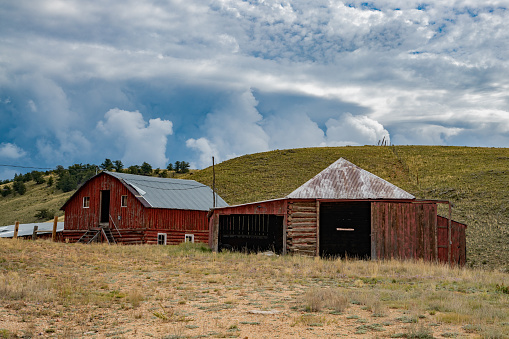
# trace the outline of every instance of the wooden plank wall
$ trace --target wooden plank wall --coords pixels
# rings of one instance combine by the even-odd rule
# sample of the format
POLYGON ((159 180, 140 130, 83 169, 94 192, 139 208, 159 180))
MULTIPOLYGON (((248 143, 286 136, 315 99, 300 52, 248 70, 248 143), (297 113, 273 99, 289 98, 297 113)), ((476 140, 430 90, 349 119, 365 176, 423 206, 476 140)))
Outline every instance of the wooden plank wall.
POLYGON ((167 245, 177 245, 185 241, 185 234, 194 234, 194 243, 208 243, 209 238, 209 234, 208 230, 184 230, 186 231, 178 230, 152 229, 145 231, 145 240, 147 244, 152 244, 157 245, 157 237, 158 233, 167 233, 167 245))
POLYGON ((302 254, 313 256, 317 255, 318 247, 318 230, 317 225, 318 221, 318 217, 316 200, 289 200, 287 207, 287 253, 302 254))
MULTIPOLYGON (((144 208, 141 204, 118 179, 104 173, 85 183, 64 207, 65 215, 65 230, 85 230, 94 227, 98 227, 100 214, 100 190, 110 190, 110 213, 117 228, 121 229, 144 228, 143 212, 144 208), (83 208, 83 197, 90 196, 90 208, 83 208), (127 195, 127 207, 121 207, 121 195, 127 195)), ((114 225, 110 225, 113 230, 114 225)))
POLYGON ((186 210, 165 209, 159 208, 145 208, 145 225, 147 229, 153 229, 173 231, 199 230, 203 231, 208 230, 208 222, 207 215, 208 211, 186 210))
MULTIPOLYGON (((452 220, 451 223, 451 263, 457 265, 462 266, 466 264, 466 225, 452 220)), ((441 216, 437 216, 438 234, 438 260, 441 262, 448 263, 448 248, 447 244, 448 240, 448 219, 441 216)))
POLYGON ((437 204, 431 203, 373 202, 371 210, 372 234, 372 244, 376 249, 371 252, 377 256, 371 259, 390 259, 394 258, 401 259, 422 259, 430 261, 436 260, 438 255, 437 246, 437 204))

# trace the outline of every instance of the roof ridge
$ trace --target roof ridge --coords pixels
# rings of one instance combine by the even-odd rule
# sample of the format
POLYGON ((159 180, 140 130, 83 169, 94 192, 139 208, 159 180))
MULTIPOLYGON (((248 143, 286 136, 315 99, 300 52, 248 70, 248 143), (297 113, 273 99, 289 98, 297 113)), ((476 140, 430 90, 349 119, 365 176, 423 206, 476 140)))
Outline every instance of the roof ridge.
POLYGON ((346 159, 341 157, 287 196, 289 198, 311 198, 334 199, 415 199, 414 196, 384 179, 352 163, 346 159))

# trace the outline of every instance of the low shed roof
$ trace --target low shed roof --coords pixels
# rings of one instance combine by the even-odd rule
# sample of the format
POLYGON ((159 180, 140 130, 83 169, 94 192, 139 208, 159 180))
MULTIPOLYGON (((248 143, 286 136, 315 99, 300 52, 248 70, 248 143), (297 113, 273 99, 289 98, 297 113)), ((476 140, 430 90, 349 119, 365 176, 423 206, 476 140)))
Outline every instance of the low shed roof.
MULTIPOLYGON (((53 227, 53 222, 44 222, 42 223, 37 223, 21 224, 19 225, 18 234, 19 237, 32 235, 33 233, 34 226, 38 226, 38 234, 45 233, 52 233, 53 227)), ((0 226, 0 238, 13 238, 14 234, 15 225, 11 225, 7 226, 0 226)), ((64 229, 64 222, 57 222, 57 232, 62 232, 64 229)))
POLYGON ((409 193, 379 177, 355 165, 343 158, 341 158, 335 162, 301 186, 287 196, 287 198, 331 199, 415 199, 415 197, 409 193))

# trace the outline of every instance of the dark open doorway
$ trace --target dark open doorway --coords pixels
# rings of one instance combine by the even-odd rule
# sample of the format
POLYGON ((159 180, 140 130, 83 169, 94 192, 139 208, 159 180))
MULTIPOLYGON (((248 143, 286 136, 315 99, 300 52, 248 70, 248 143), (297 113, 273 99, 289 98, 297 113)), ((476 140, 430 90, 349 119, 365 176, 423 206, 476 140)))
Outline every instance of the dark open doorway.
POLYGON ((221 215, 219 218, 219 248, 240 251, 265 251, 269 250, 278 253, 282 253, 283 247, 283 227, 284 217, 275 215, 221 215))
POLYGON ((108 190, 101 190, 100 193, 101 194, 100 199, 101 204, 100 215, 100 223, 109 223, 109 219, 110 199, 110 191, 108 190))
POLYGON ((368 202, 346 202, 342 203, 320 203, 320 214, 319 247, 321 256, 325 256, 356 257, 366 259, 370 258, 371 254, 371 204, 368 202))

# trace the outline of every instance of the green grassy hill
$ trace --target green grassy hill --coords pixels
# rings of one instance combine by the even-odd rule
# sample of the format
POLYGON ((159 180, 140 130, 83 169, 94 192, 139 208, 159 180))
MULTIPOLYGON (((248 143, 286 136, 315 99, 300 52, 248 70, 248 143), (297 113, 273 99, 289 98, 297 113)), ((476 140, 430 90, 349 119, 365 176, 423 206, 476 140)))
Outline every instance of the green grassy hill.
MULTIPOLYGON (((336 160, 342 157, 404 189, 422 199, 450 200, 453 204, 453 219, 467 224, 467 255, 468 265, 475 267, 495 268, 509 271, 509 148, 442 147, 436 146, 402 146, 388 147, 365 146, 355 147, 311 148, 275 151, 243 156, 216 165, 216 188, 221 197, 231 204, 236 204, 282 197, 288 194, 336 160)), ((212 181, 212 168, 207 168, 186 177, 211 185, 212 181)), ((439 213, 447 217, 447 206, 442 206, 439 213)))
MULTIPOLYGON (((216 188, 221 197, 231 204, 237 204, 283 197, 295 189, 339 158, 342 157, 423 199, 433 199, 450 200, 453 204, 453 219, 467 224, 467 264, 476 267, 494 268, 509 271, 509 158, 509 148, 482 148, 426 146, 394 146, 388 147, 364 146, 360 147, 339 147, 280 150, 243 156, 220 163, 216 167, 216 188)), ((16 220, 23 222, 33 222, 37 208, 48 208, 57 210, 72 193, 61 193, 45 186, 30 183, 26 194, 22 196, 0 198, 0 224, 12 224, 16 220)), ((212 167, 181 177, 195 180, 212 186, 212 167)), ((448 215, 445 208, 439 212, 443 215, 448 215)))

